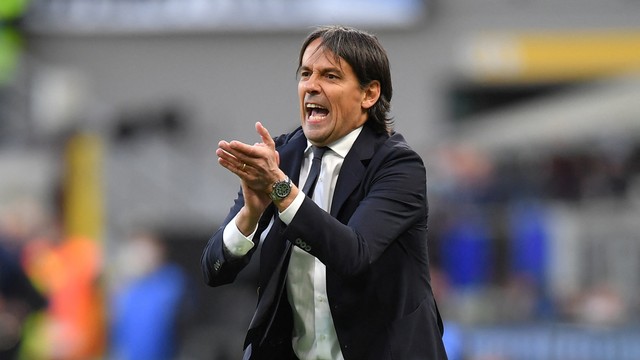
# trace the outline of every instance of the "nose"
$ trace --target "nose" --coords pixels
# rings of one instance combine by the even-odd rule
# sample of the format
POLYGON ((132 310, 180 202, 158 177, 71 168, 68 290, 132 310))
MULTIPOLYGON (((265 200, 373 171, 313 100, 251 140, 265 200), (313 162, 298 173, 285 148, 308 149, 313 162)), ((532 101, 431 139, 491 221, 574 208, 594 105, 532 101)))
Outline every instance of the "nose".
POLYGON ((320 87, 317 76, 318 75, 314 74, 307 79, 303 82, 303 88, 305 92, 311 94, 315 94, 320 92, 320 87))

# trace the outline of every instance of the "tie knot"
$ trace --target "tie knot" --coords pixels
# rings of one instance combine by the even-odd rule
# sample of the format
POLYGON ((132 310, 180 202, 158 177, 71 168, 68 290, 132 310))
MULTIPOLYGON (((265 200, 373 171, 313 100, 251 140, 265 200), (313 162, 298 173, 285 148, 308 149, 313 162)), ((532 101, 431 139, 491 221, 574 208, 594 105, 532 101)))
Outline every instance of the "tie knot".
POLYGON ((319 147, 312 145, 313 156, 314 154, 314 159, 321 159, 326 151, 328 150, 328 147, 319 147))

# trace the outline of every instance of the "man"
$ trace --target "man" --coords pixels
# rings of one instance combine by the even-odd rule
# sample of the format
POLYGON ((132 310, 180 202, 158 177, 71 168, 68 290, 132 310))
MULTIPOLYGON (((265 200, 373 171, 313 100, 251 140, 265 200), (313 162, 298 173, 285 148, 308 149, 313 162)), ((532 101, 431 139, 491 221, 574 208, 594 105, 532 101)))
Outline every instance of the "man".
POLYGON ((425 169, 422 161, 399 134, 393 132, 388 114, 392 92, 387 54, 373 35, 355 29, 335 26, 318 28, 304 42, 299 56, 298 89, 302 126, 292 132, 273 139, 261 123, 255 124, 262 143, 250 145, 235 141, 219 141, 218 162, 241 179, 241 190, 224 224, 209 241, 202 256, 202 268, 206 282, 212 286, 230 283, 247 264, 261 241, 258 303, 245 340, 245 359, 447 359, 441 338, 443 330, 430 285, 427 250, 427 209, 425 169), (315 182, 314 152, 321 170, 315 182), (301 188, 311 182, 316 184, 314 189, 301 188))

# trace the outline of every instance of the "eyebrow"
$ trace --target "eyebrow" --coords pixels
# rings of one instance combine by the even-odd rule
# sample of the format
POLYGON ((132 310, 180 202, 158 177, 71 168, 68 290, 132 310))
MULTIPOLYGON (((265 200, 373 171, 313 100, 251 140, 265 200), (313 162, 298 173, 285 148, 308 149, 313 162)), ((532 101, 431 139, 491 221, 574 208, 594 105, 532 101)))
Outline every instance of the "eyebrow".
MULTIPOLYGON (((340 67, 336 66, 329 66, 331 67, 327 67, 319 69, 320 74, 325 74, 330 72, 334 72, 343 77, 344 73, 340 67)), ((311 67, 310 67, 306 65, 301 65, 298 69, 297 73, 299 73, 304 70, 311 70, 311 67)))

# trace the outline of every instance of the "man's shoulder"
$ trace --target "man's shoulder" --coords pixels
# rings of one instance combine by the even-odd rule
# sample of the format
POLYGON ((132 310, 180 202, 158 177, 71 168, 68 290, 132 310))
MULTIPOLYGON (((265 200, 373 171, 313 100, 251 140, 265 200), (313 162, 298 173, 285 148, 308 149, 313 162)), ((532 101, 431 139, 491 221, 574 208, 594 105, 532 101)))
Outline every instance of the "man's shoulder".
POLYGON ((277 148, 284 145, 290 142, 295 139, 297 139, 301 137, 304 138, 304 134, 301 126, 298 126, 297 128, 292 131, 291 132, 282 134, 278 136, 274 137, 274 141, 277 148))
POLYGON ((389 152, 394 153, 399 152, 403 153, 407 152, 412 153, 416 153, 413 149, 402 134, 398 132, 391 132, 388 136, 384 137, 380 147, 379 146, 378 151, 389 152))
POLYGON ((405 138, 401 133, 393 131, 389 136, 386 142, 385 143, 389 146, 398 146, 406 148, 411 148, 405 138))
POLYGON ((393 132, 387 136, 383 137, 376 148, 373 162, 385 163, 389 161, 395 161, 401 158, 407 160, 411 159, 417 161, 422 162, 421 156, 412 148, 401 133, 393 132))

